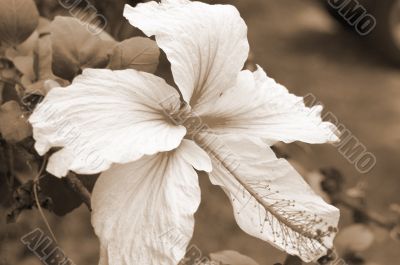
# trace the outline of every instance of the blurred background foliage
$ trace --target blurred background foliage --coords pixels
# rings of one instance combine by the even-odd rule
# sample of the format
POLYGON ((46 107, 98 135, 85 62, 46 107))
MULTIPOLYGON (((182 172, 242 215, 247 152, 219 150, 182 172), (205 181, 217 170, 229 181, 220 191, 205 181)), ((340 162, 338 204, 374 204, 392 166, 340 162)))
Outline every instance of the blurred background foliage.
MULTIPOLYGON (((324 198, 338 205, 342 211, 341 230, 336 241, 336 252, 350 265, 378 265, 393 264, 400 260, 397 222, 400 214, 400 181, 399 177, 400 145, 400 106, 397 102, 400 98, 400 69, 393 66, 364 39, 345 29, 326 12, 323 1, 276 0, 240 0, 226 1, 211 0, 206 2, 234 4, 238 9, 249 27, 249 41, 252 48, 251 61, 261 65, 269 75, 287 87, 292 92, 300 96, 312 93, 325 107, 325 111, 330 111, 377 157, 377 163, 373 170, 361 175, 338 151, 334 146, 293 144, 276 146, 276 152, 286 157, 324 198)), ((3 203, 0 212, 0 265, 29 265, 42 264, 19 242, 22 236, 37 227, 46 228, 37 210, 23 211, 19 208, 35 208, 31 181, 40 166, 28 162, 39 158, 28 151, 33 142, 24 136, 32 134, 29 127, 13 123, 19 128, 17 136, 11 131, 6 139, 16 142, 13 152, 12 165, 18 176, 10 183, 8 178, 0 178, 0 198, 3 203)), ((201 183, 203 196, 201 205, 196 217, 196 226, 192 243, 199 247, 205 255, 226 249, 237 251, 251 257, 260 264, 275 264, 286 260, 287 264, 301 264, 267 244, 246 234, 239 229, 234 220, 230 203, 223 193, 209 183, 206 175, 201 175, 201 183)), ((39 200, 43 207, 54 211, 45 213, 63 251, 78 265, 98 264, 98 243, 90 224, 90 213, 68 180, 59 181, 52 178, 41 180, 42 196, 39 200)), ((98 12, 107 18, 106 31, 118 42, 137 36, 143 36, 141 32, 128 24, 121 14, 126 1, 133 6, 139 1, 91 0, 98 12)), ((1 83, 2 99, 2 119, 15 120, 27 111, 11 101, 17 98, 7 87, 16 84, 1 83)), ((68 16, 72 15, 55 0, 35 0, 40 16, 53 20, 58 15, 68 16)), ((15 67, 5 60, 1 60, 2 75, 15 76, 16 67, 21 73, 23 86, 35 84, 29 77, 31 71, 24 71, 25 67, 14 60, 15 67)), ((2 138, 0 160, 0 175, 8 176, 9 151, 6 142, 2 138)), ((162 54, 157 73, 171 80, 168 62, 162 54)), ((12 57, 28 56, 30 52, 25 42, 12 57)), ((57 77, 61 83, 79 73, 80 69, 68 69, 71 74, 57 77)), ((81 0, 79 16, 84 19, 88 2, 81 0)), ((54 78, 54 64, 51 70, 44 68, 44 78, 54 78)), ((35 93, 26 103, 36 104, 42 95, 35 93)), ((39 36, 46 36, 49 30, 39 22, 39 36)), ((94 177, 82 179, 89 189, 93 184, 94 177)), ((9 126, 3 123, 0 128, 3 138, 9 126)), ((334 255, 320 259, 320 264, 327 264, 334 255)), ((42 82, 30 89, 45 89, 42 82)), ((226 254, 216 256, 226 258, 226 254)), ((64 67, 60 72, 65 73, 64 67)))

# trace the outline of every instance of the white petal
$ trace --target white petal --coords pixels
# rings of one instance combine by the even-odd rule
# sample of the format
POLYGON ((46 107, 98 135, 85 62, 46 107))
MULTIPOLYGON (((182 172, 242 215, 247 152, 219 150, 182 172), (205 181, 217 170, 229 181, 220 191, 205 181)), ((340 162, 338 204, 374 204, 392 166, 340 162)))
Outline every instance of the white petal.
POLYGON ((200 116, 209 127, 208 132, 214 134, 237 134, 260 137, 272 144, 277 141, 289 142, 300 141, 311 143, 322 143, 335 141, 339 139, 335 134, 336 128, 332 123, 321 121, 321 106, 315 106, 311 108, 306 107, 302 98, 289 93, 287 89, 267 76, 263 70, 259 67, 256 72, 242 71, 238 76, 236 85, 205 104, 199 105, 193 110, 198 116, 200 116))
POLYGON ((196 169, 201 171, 202 170, 207 172, 211 172, 212 168, 212 165, 211 160, 207 153, 201 148, 193 141, 185 139, 183 139, 179 149, 183 149, 185 150, 185 154, 183 158, 186 162, 190 164, 196 169))
MULTIPOLYGON (((192 236, 194 225, 194 219, 193 215, 197 209, 200 202, 200 192, 197 173, 185 158, 193 149, 193 143, 185 139, 176 150, 151 156, 145 156, 137 161, 122 165, 114 165, 100 176, 95 185, 92 197, 92 223, 103 247, 101 260, 105 264, 106 259, 110 265, 131 265, 135 264, 158 265, 176 265, 183 258, 188 244, 192 236)), ((201 160, 207 160, 207 155, 203 153, 197 158, 201 160)))
POLYGON ((52 147, 65 147, 50 158, 48 171, 57 176, 64 176, 69 169, 78 173, 89 174, 100 172, 106 169, 113 163, 124 163, 136 160, 144 154, 149 155, 162 151, 172 150, 178 146, 186 132, 184 126, 176 126, 167 120, 165 112, 173 112, 178 110, 180 105, 179 94, 175 89, 166 84, 164 80, 153 75, 133 70, 114 71, 102 69, 86 69, 81 76, 77 77, 70 86, 54 88, 49 92, 45 99, 35 110, 30 118, 36 142, 36 148, 40 154, 44 154, 52 147))
POLYGON ((292 255, 297 255, 307 262, 314 260, 325 254, 328 248, 331 248, 339 217, 339 210, 326 203, 312 191, 303 179, 291 166, 285 159, 277 159, 271 149, 260 140, 246 140, 229 137, 205 135, 198 139, 200 146, 210 154, 213 164, 213 170, 210 174, 211 181, 215 184, 222 186, 231 200, 238 225, 249 234, 268 242, 292 255), (210 144, 206 145, 206 139, 210 144))
POLYGON ((155 35, 157 43, 166 54, 171 64, 175 82, 181 90, 184 100, 192 106, 199 102, 206 102, 217 95, 223 90, 234 85, 237 75, 242 68, 249 52, 247 37, 247 28, 236 8, 230 5, 209 5, 204 3, 181 0, 168 0, 161 3, 151 2, 137 5, 135 8, 125 5, 124 15, 133 25, 139 28, 148 36, 155 35))

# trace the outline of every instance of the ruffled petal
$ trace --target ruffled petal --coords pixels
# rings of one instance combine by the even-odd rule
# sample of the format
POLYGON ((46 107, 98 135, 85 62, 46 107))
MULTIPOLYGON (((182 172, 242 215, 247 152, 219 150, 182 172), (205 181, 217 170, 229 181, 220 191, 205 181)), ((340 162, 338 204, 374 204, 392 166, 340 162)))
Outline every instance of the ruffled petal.
POLYGON ((211 134, 231 134, 261 137, 271 144, 277 141, 282 141, 287 143, 295 141, 301 141, 311 143, 321 143, 337 141, 336 128, 332 123, 322 121, 321 116, 322 106, 306 107, 302 98, 289 93, 285 87, 277 83, 272 79, 268 77, 262 68, 258 67, 257 71, 253 73, 249 71, 242 71, 238 76, 236 85, 208 102, 197 106, 193 111, 208 125, 205 131, 211 134))
POLYGON ((332 242, 336 232, 339 218, 339 210, 326 203, 312 191, 303 179, 291 166, 286 160, 277 158, 270 148, 265 145, 261 140, 246 140, 223 136, 199 135, 198 141, 204 150, 209 153, 213 163, 213 171, 209 174, 213 184, 222 186, 232 203, 236 220, 239 226, 245 231, 251 235, 266 241, 292 255, 297 255, 307 262, 314 260, 327 253, 327 249, 332 248, 332 242))
POLYGON ((92 223, 99 238, 102 246, 101 264, 124 265, 142 264, 151 265, 176 265, 183 258, 188 244, 192 236, 194 225, 194 214, 200 203, 200 192, 197 173, 192 166, 196 165, 200 170, 210 170, 211 162, 207 154, 192 142, 188 140, 183 140, 181 145, 176 150, 149 156, 145 156, 136 161, 122 165, 114 165, 107 171, 101 174, 95 185, 92 197, 92 223))
POLYGON ((202 102, 207 102, 225 89, 234 85, 237 75, 242 68, 248 56, 249 48, 247 37, 247 28, 236 8, 230 5, 210 5, 203 3, 184 0, 164 0, 161 4, 153 2, 138 4, 135 8, 125 5, 124 15, 132 24, 140 29, 148 36, 155 35, 158 45, 166 54, 170 62, 175 82, 181 90, 184 100, 192 106, 202 102))
POLYGON ((169 121, 166 114, 178 111, 180 106, 179 94, 174 88, 166 84, 164 80, 151 74, 130 70, 114 71, 103 69, 86 69, 81 76, 78 76, 70 86, 53 88, 48 94, 45 99, 35 110, 29 120, 33 127, 33 131, 36 142, 35 147, 40 154, 44 154, 52 147, 65 147, 50 157, 48 171, 57 176, 65 176, 69 169, 84 174, 91 174, 103 171, 113 163, 124 163, 136 160, 143 155, 150 155, 162 151, 172 150, 178 146, 186 132, 184 126, 177 126, 169 121))

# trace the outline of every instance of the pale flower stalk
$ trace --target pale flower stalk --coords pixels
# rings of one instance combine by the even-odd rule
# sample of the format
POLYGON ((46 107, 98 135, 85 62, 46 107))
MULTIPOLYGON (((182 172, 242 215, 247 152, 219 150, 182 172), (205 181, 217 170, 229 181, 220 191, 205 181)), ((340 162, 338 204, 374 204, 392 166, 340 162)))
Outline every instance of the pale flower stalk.
POLYGON ((200 202, 200 193, 197 171, 207 171, 213 184, 221 186, 231 200, 238 225, 246 232, 306 261, 314 260, 323 255, 331 248, 339 217, 339 211, 316 195, 286 160, 278 159, 269 146, 279 141, 287 142, 300 141, 311 143, 323 143, 337 140, 332 124, 320 120, 320 107, 307 108, 302 101, 266 75, 260 66, 254 73, 242 69, 249 52, 246 26, 235 7, 228 5, 212 5, 184 0, 165 0, 161 3, 151 2, 133 7, 125 6, 124 16, 148 36, 154 36, 159 46, 166 54, 171 64, 173 76, 178 89, 173 88, 162 79, 152 74, 130 70, 85 69, 70 86, 53 88, 31 116, 38 153, 44 154, 52 147, 63 147, 50 157, 47 171, 59 177, 65 176, 69 170, 82 174, 101 173, 92 195, 92 223, 101 243, 100 265, 131 265, 135 264, 174 265, 182 259, 193 233, 194 215, 200 202), (179 232, 181 240, 178 247, 161 235, 172 229, 179 232), (59 133, 63 123, 79 131, 72 144, 66 133, 59 133), (201 120, 206 126, 191 126, 195 118, 201 120), (45 115, 50 108, 61 115, 45 115), (96 154, 96 163, 86 157, 96 154), (85 148, 73 148, 79 145, 85 148))

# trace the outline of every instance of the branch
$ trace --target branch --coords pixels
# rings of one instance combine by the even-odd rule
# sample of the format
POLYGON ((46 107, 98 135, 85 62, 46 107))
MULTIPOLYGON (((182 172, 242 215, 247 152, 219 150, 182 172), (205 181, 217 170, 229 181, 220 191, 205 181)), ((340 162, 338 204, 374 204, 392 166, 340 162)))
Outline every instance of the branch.
POLYGON ((374 224, 390 231, 397 225, 396 222, 392 222, 387 220, 385 220, 375 213, 367 210, 344 198, 335 198, 334 202, 350 209, 354 211, 356 211, 362 214, 369 222, 374 223, 374 224))
POLYGON ((49 156, 45 155, 42 162, 39 170, 37 174, 34 178, 33 183, 33 191, 36 205, 41 216, 44 222, 54 241, 57 243, 57 240, 53 231, 44 213, 39 199, 38 192, 38 186, 39 180, 41 176, 45 170, 48 161, 48 157, 49 156))
POLYGON ((3 149, 4 155, 3 153, 4 158, 6 161, 6 166, 5 164, 6 169, 7 179, 7 184, 8 184, 10 188, 14 187, 14 180, 15 176, 14 169, 14 161, 13 146, 7 143, 4 139, 0 138, 0 143, 4 150, 3 149))
POLYGON ((92 210, 91 207, 91 195, 90 193, 80 180, 75 173, 69 172, 66 178, 68 183, 73 190, 77 193, 79 194, 79 195, 90 211, 92 210))

